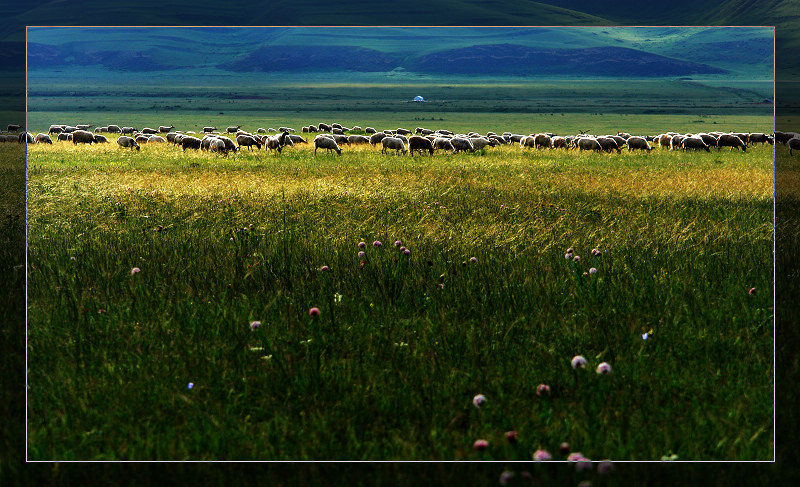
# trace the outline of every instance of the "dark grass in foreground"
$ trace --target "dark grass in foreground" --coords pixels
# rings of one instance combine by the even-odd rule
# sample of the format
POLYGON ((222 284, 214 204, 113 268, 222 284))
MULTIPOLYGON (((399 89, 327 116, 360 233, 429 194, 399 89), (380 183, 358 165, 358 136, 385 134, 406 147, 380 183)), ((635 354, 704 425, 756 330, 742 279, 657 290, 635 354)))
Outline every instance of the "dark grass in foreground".
POLYGON ((734 152, 598 155, 496 148, 481 154, 416 158, 379 155, 374 147, 313 159, 306 148, 290 148, 281 155, 245 152, 229 159, 149 146, 137 154, 106 147, 33 147, 29 159, 29 458, 39 459, 528 459, 540 447, 555 453, 563 440, 591 459, 658 459, 673 452, 683 459, 769 460, 773 458, 772 203, 772 146, 754 148, 743 154, 734 152), (589 361, 587 370, 572 370, 569 360, 580 353, 589 361), (480 392, 489 400, 481 409, 473 407, 471 398, 480 392), (604 360, 614 368, 607 377, 593 371, 604 360), (578 264, 563 257, 570 245, 582 259, 578 264), (477 438, 490 441, 482 454, 471 447, 477 438), (549 398, 535 394, 540 382, 551 386, 549 398), (520 433, 517 445, 503 439, 510 429, 520 433), (411 250, 408 257, 393 246, 396 239, 411 250), (358 242, 367 242, 360 260, 358 242))

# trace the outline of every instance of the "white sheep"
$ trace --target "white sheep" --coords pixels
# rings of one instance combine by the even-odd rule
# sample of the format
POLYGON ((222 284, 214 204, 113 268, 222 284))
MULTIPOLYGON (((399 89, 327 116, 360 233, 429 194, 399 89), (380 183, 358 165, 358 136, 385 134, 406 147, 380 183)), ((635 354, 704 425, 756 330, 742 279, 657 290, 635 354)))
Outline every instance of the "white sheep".
POLYGON ((334 151, 341 157, 341 150, 335 140, 329 137, 319 135, 314 139, 315 147, 314 153, 316 156, 316 152, 318 148, 323 148, 329 150, 327 152, 334 151))
POLYGON ((385 153, 388 150, 396 150, 396 154, 402 151, 403 155, 407 153, 406 145, 404 141, 398 137, 386 137, 381 140, 382 146, 381 153, 385 153))
POLYGON ((645 137, 635 136, 629 136, 626 140, 629 152, 635 149, 647 150, 647 152, 651 152, 652 148, 648 142, 645 137))
POLYGON ((700 150, 704 150, 710 152, 709 146, 705 143, 701 137, 697 136, 685 137, 681 142, 681 146, 684 151, 688 149, 700 150))
POLYGON ((468 152, 475 152, 474 146, 471 140, 467 138, 461 137, 455 137, 451 139, 451 143, 454 148, 453 154, 461 151, 468 152))

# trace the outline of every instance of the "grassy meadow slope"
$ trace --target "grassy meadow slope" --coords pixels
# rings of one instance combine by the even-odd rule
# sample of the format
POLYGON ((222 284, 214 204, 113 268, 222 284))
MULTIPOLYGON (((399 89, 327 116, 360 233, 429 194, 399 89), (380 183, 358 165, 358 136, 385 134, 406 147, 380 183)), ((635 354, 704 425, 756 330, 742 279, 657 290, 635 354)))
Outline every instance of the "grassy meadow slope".
POLYGON ((398 156, 369 147, 346 149, 343 155, 311 155, 309 147, 296 146, 279 154, 246 150, 227 158, 147 144, 139 153, 120 149, 112 145, 79 147, 66 143, 32 147, 29 156, 29 321, 38 325, 29 329, 29 452, 33 459, 529 459, 538 447, 554 452, 563 440, 591 458, 656 459, 675 452, 682 459, 772 459, 772 383, 772 276, 772 146, 754 147, 747 152, 582 154, 500 147, 470 155, 398 156), (570 358, 585 354, 589 370, 572 370, 570 358), (604 360, 614 367, 611 376, 597 375, 593 369, 604 360), (489 440, 489 449, 477 453, 471 445, 480 438, 489 440), (481 392, 489 402, 478 410, 470 401, 481 392), (506 443, 504 433, 517 430, 519 443, 506 443), (540 382, 551 386, 551 395, 536 395, 540 382), (411 251, 406 256, 392 244, 397 239, 411 251), (582 262, 563 258, 571 246, 582 262), (358 241, 368 243, 360 259, 358 241))

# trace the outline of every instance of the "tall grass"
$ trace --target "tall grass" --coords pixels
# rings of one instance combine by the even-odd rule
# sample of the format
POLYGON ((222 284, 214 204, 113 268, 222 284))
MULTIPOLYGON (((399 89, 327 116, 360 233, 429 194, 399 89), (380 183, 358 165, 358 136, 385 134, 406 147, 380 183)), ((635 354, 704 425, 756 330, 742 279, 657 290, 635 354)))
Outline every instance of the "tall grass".
POLYGON ((468 155, 438 154, 434 157, 382 155, 373 147, 346 149, 341 157, 311 153, 311 148, 298 145, 279 154, 245 150, 229 158, 146 144, 139 153, 120 149, 110 146, 77 147, 64 143, 29 148, 29 174, 28 438, 30 459, 529 459, 539 447, 555 452, 563 440, 592 459, 658 459, 671 452, 683 459, 772 459, 772 146, 737 152, 594 154, 499 147, 468 155), (587 357, 589 368, 573 370, 569 360, 578 353, 587 357), (480 453, 471 447, 477 438, 489 439, 489 449, 480 453), (614 368, 608 376, 593 371, 604 360, 614 368), (489 398, 481 409, 471 404, 478 392, 489 398), (518 443, 506 443, 504 433, 517 430, 518 443), (551 395, 535 394, 541 383, 551 386, 551 395), (569 246, 581 260, 564 259, 569 246), (411 250, 406 256, 393 242, 411 250))

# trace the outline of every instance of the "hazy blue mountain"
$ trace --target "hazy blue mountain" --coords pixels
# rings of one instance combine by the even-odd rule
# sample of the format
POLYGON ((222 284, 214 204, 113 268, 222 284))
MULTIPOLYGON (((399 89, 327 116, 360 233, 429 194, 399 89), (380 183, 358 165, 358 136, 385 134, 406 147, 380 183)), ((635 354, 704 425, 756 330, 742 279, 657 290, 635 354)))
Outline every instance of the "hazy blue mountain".
POLYGON ((30 28, 28 34, 28 69, 33 70, 66 66, 101 66, 112 71, 165 71, 192 67, 236 72, 319 71, 387 72, 399 68, 422 74, 485 75, 519 76, 525 75, 626 76, 673 76, 729 74, 741 77, 763 78, 772 72, 772 30, 763 28, 626 28, 614 27, 570 28, 422 28, 403 27, 381 28, 30 28))

